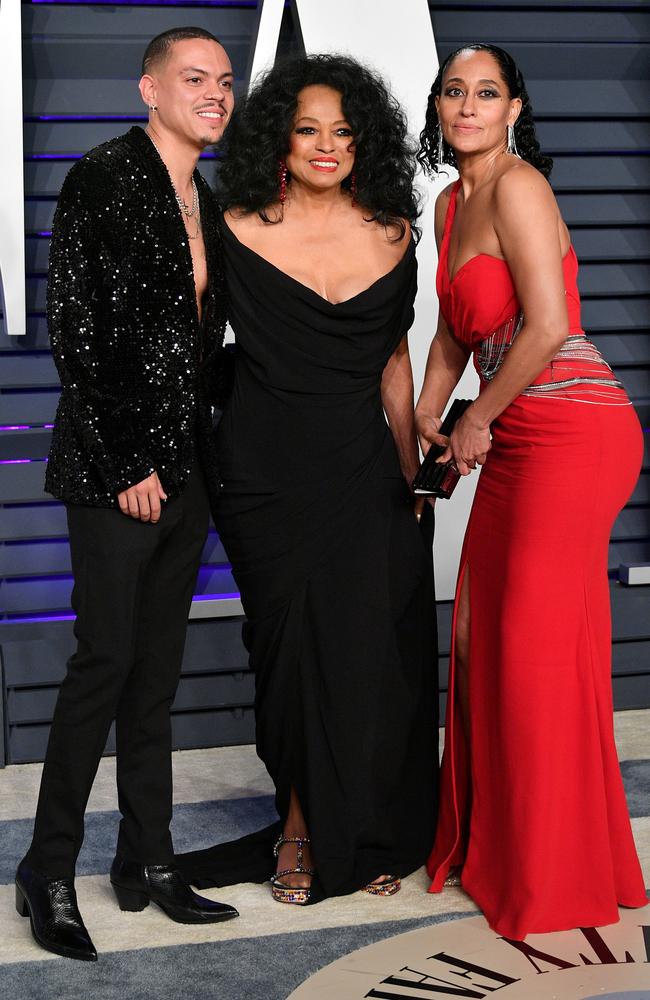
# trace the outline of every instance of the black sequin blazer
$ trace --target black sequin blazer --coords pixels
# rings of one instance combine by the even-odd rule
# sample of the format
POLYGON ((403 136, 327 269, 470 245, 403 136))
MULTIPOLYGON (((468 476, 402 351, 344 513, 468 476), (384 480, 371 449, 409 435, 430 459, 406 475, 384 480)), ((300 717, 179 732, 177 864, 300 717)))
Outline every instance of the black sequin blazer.
POLYGON ((63 389, 56 416, 46 476, 46 491, 69 503, 106 507, 117 505, 117 494, 156 471, 169 498, 180 494, 196 458, 201 462, 212 499, 217 495, 218 479, 212 429, 212 404, 219 404, 226 309, 217 204, 207 182, 195 171, 207 258, 208 288, 202 321, 199 325, 189 242, 167 170, 143 129, 138 127, 94 149, 74 165, 64 182, 54 220, 49 266, 47 314, 52 351, 63 389))

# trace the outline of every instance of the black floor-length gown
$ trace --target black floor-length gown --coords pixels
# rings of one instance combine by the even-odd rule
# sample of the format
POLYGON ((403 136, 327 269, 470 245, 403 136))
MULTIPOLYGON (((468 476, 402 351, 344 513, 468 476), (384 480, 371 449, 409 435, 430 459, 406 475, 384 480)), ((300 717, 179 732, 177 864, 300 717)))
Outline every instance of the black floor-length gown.
MULTIPOLYGON (((437 676, 435 615, 431 553, 432 513, 429 507, 419 530, 381 403, 380 384, 385 364, 412 323, 417 269, 413 242, 395 267, 360 294, 334 305, 241 243, 224 222, 224 252, 237 354, 234 390, 218 429, 223 487, 216 523, 233 568, 247 618, 244 636, 256 678, 257 749, 275 784, 278 815, 285 818, 293 785, 307 820, 316 872, 310 901, 352 892, 383 873, 406 875, 424 863, 434 838, 437 801, 437 676)), ((192 882, 201 887, 267 879, 276 866, 270 851, 281 824, 241 840, 179 856, 179 865, 192 882)))

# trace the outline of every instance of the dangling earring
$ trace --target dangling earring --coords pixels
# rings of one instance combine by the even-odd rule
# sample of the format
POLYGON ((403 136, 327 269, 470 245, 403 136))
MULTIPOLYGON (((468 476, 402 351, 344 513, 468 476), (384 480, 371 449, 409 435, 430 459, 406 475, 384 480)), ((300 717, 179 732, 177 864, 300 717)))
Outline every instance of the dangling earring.
POLYGON ((507 127, 507 147, 506 152, 509 154, 514 155, 521 158, 516 146, 514 126, 509 124, 507 127))
POLYGON ((352 173, 350 176, 350 189, 352 201, 352 206, 356 205, 357 193, 357 185, 356 174, 352 173))
POLYGON ((444 151, 442 131, 440 124, 438 122, 437 129, 437 137, 436 158, 437 164, 442 164, 444 161, 444 151))
POLYGON ((278 176, 279 190, 279 200, 281 205, 284 205, 286 198, 286 193, 288 170, 285 160, 280 161, 278 176))

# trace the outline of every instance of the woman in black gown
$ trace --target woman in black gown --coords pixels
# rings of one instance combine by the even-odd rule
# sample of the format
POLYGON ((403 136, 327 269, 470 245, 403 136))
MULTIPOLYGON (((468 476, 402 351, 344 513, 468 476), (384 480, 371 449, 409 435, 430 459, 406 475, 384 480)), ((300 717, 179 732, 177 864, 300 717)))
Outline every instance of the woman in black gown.
POLYGON ((237 350, 234 389, 218 430, 223 485, 216 521, 239 587, 247 619, 244 636, 256 678, 257 749, 275 784, 279 824, 243 840, 182 856, 181 867, 196 885, 208 886, 269 879, 273 846, 280 833, 273 895, 279 901, 304 903, 365 888, 388 895, 427 858, 435 828, 437 769, 437 701, 435 615, 431 559, 432 509, 426 508, 419 527, 408 486, 419 463, 413 421, 413 387, 406 335, 413 319, 417 261, 410 226, 418 215, 412 187, 413 165, 402 114, 379 80, 349 58, 311 55, 277 67, 252 91, 233 123, 221 179, 226 191, 223 250, 237 350))

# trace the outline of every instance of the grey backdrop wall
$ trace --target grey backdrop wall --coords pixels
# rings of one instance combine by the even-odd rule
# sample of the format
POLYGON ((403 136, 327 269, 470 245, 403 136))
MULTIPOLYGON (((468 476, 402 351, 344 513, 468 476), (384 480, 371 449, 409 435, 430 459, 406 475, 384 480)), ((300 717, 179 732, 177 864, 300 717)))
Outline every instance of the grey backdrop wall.
MULTIPOLYGON (((70 606, 71 576, 63 507, 42 492, 44 465, 58 394, 57 376, 49 353, 44 312, 49 232, 58 192, 70 164, 87 149, 145 119, 134 81, 145 44, 155 34, 177 24, 202 24, 222 39, 232 58, 240 94, 244 86, 257 16, 255 2, 70 3, 43 0, 23 4, 24 62, 25 213, 27 237, 27 336, 19 340, 0 337, 0 667, 2 678, 0 761, 15 762, 42 759, 56 693, 74 642, 70 606)), ((646 2, 609 3, 587 0, 533 2, 451 0, 429 4, 440 57, 465 41, 488 40, 505 45, 522 64, 536 113, 542 145, 556 160, 552 181, 580 258, 584 325, 628 388, 645 428, 650 427, 650 181, 648 125, 650 59, 646 2)), ((180 689, 172 712, 176 747, 248 742, 253 739, 253 686, 240 636, 235 587, 223 549, 214 531, 206 544, 196 597, 215 597, 216 618, 191 620, 180 689)), ((650 464, 647 447, 644 468, 634 496, 615 524, 609 560, 614 618, 613 668, 615 701, 618 708, 650 705, 650 587, 625 588, 615 581, 619 563, 650 561, 650 464)), ((437 606, 441 634, 443 703, 445 695, 451 608, 445 601, 437 606)), ((287 2, 280 50, 298 48, 287 2)), ((212 181, 217 161, 206 156, 200 168, 212 181)))

